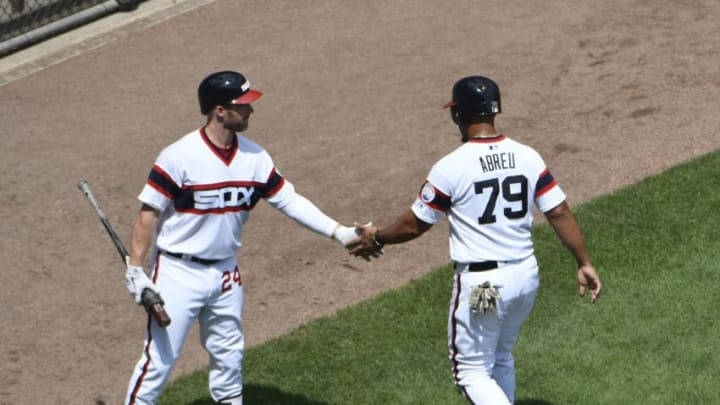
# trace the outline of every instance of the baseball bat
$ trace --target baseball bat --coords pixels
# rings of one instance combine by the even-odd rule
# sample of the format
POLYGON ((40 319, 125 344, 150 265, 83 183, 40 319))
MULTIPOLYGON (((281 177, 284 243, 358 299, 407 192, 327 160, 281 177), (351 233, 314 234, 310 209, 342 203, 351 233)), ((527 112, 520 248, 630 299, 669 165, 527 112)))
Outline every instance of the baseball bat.
MULTIPOLYGON (((129 255, 121 240, 115 231, 107 218, 99 206, 93 194, 89 184, 86 180, 82 180, 77 186, 84 194, 90 203, 96 214, 105 228, 117 250, 122 260, 124 265, 127 265, 129 255)), ((141 301, 147 312, 150 313, 161 327, 167 327, 171 321, 162 304, 160 296, 149 288, 145 288, 141 295, 141 301)))

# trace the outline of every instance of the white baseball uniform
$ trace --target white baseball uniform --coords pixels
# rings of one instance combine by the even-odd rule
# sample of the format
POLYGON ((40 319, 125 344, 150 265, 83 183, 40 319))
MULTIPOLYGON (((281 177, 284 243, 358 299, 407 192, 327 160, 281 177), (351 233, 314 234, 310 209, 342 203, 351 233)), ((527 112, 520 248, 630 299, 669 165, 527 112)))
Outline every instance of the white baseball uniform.
POLYGON ((173 322, 164 330, 149 316, 143 353, 135 368, 129 384, 126 401, 128 405, 154 404, 160 395, 180 354, 187 335, 195 320, 199 320, 201 341, 209 355, 209 387, 212 398, 216 401, 240 396, 242 392, 241 366, 244 346, 242 327, 243 287, 236 254, 241 245, 242 231, 252 209, 261 198, 310 229, 330 238, 337 223, 300 195, 275 167, 269 154, 260 146, 237 133, 233 148, 225 154, 211 143, 202 128, 183 137, 160 153, 138 198, 161 213, 158 226, 152 263, 153 271, 152 278, 165 302, 165 309, 173 322))
POLYGON ((539 283, 537 262, 535 258, 531 234, 533 202, 543 213, 562 203, 566 197, 535 150, 501 135, 491 138, 473 138, 440 160, 433 166, 412 207, 414 214, 424 222, 435 224, 446 214, 450 227, 450 255, 455 267, 452 297, 449 310, 448 333, 449 356, 455 381, 472 404, 513 404, 515 388, 515 375, 512 351, 520 329, 533 307, 539 283), (500 286, 495 311, 473 313, 469 303, 471 289, 485 282, 500 286))

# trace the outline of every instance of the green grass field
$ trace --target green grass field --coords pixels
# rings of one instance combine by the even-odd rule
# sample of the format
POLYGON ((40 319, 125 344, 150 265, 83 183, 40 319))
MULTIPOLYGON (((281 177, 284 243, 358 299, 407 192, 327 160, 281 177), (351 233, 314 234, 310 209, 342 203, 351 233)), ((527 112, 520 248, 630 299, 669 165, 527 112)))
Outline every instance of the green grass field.
MULTIPOLYGON (((547 225, 536 226, 534 236, 541 272, 541 287, 534 311, 522 331, 515 352, 517 375, 517 405, 605 404, 720 404, 720 391, 714 386, 720 376, 720 335, 716 326, 720 318, 712 306, 720 300, 720 229, 716 221, 720 214, 720 152, 715 152, 575 208, 593 260, 603 279, 604 291, 597 305, 578 298, 573 260, 547 225)), ((244 366, 245 404, 323 405, 328 404, 465 404, 452 383, 446 347, 447 310, 452 279, 449 268, 440 268, 409 284, 328 317, 308 323, 289 334, 247 350, 244 366)), ((174 381, 167 389, 160 404, 210 405, 206 372, 197 372, 174 381)), ((391 245, 385 254, 393 254, 391 245)))

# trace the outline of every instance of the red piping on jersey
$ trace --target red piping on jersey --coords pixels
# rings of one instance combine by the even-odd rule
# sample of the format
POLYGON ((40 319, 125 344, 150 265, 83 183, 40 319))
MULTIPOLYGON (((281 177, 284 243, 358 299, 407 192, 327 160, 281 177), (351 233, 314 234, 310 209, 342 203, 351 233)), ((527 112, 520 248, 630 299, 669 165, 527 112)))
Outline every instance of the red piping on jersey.
POLYGON ((195 208, 187 209, 177 209, 176 207, 176 212, 181 213, 187 213, 200 215, 211 214, 222 214, 230 212, 234 212, 249 211, 255 207, 243 206, 237 207, 228 207, 209 209, 193 209, 195 208))
POLYGON ((199 129, 200 134, 202 139, 210 149, 219 159, 223 161, 226 166, 229 166, 233 159, 237 153, 238 149, 238 145, 237 136, 233 136, 233 142, 230 151, 225 151, 213 144, 210 140, 205 131, 205 127, 199 129))
POLYGON ((181 188, 184 190, 212 190, 227 187, 261 187, 265 185, 265 183, 263 183, 252 181, 227 181, 229 182, 209 183, 205 184, 189 185, 185 185, 181 188))
MULTIPOLYGON (((173 196, 167 192, 164 188, 157 184, 152 180, 148 179, 147 184, 165 196, 167 198, 172 200, 173 196)), ((165 178, 179 189, 177 185, 168 173, 164 171, 161 167, 157 165, 153 165, 152 170, 156 172, 165 178)))
POLYGON ((492 143, 501 141, 506 139, 506 137, 502 134, 496 135, 498 136, 487 138, 471 138, 466 142, 473 143, 492 143))

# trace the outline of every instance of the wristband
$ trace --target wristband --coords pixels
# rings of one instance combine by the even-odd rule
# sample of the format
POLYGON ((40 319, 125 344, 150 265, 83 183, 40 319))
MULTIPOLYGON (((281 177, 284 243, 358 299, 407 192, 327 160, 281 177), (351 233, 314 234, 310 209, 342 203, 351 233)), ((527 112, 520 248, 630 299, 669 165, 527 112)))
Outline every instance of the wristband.
POLYGON ((377 247, 381 249, 384 247, 385 243, 383 242, 379 236, 379 229, 376 229, 372 234, 372 239, 376 246, 377 247))

